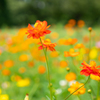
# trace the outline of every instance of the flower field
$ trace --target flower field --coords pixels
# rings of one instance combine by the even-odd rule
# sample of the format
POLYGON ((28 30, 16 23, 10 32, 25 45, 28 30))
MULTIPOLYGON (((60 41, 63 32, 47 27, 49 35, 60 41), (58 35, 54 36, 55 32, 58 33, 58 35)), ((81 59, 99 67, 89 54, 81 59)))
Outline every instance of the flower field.
POLYGON ((67 22, 65 26, 64 26, 60 24, 56 25, 48 25, 46 21, 41 22, 38 19, 34 25, 28 24, 28 27, 22 28, 4 28, 0 29, 0 84, 0 100, 100 100, 100 31, 98 27, 90 28, 92 27, 85 27, 85 23, 82 19, 77 22, 73 19, 72 19, 67 22))

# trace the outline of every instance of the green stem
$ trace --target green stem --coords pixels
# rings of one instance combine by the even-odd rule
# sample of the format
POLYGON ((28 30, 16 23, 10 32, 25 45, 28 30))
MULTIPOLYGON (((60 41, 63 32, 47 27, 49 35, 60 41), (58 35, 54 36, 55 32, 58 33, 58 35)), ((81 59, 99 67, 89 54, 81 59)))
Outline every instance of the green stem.
POLYGON ((67 99, 78 90, 84 86, 85 86, 85 84, 89 81, 90 77, 91 76, 89 76, 86 82, 76 90, 73 92, 63 100, 66 100, 67 99))
POLYGON ((72 61, 74 66, 76 67, 77 71, 80 71, 78 67, 75 65, 73 57, 71 57, 72 61))
POLYGON ((40 37, 40 41, 42 45, 44 54, 45 55, 46 63, 47 70, 49 83, 50 91, 50 96, 51 100, 52 100, 52 89, 50 80, 50 76, 48 63, 46 52, 43 45, 41 38, 40 37))
POLYGON ((98 81, 98 85, 97 94, 97 100, 99 98, 100 86, 100 81, 98 81))
POLYGON ((81 100, 79 95, 77 95, 79 99, 80 100, 81 100))
POLYGON ((89 50, 88 59, 88 63, 90 61, 90 57, 89 56, 91 49, 91 33, 90 31, 89 37, 90 41, 89 42, 89 50))

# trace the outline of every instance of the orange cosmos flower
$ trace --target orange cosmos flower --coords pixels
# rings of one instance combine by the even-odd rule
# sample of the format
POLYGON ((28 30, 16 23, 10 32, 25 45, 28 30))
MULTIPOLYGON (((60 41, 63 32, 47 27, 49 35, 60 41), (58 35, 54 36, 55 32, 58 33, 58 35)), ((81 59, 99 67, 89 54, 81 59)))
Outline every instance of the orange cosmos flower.
POLYGON ((77 39, 76 38, 72 39, 70 38, 64 41, 66 42, 63 44, 68 45, 74 45, 77 41, 77 39))
POLYGON ((38 71, 40 74, 44 74, 46 70, 47 69, 43 66, 39 66, 38 71))
POLYGON ((90 76, 91 79, 98 81, 100 81, 100 77, 92 74, 90 76))
POLYGON ((71 56, 72 57, 78 56, 80 53, 79 52, 75 52, 74 49, 70 49, 69 52, 67 51, 64 52, 64 56, 67 57, 71 56))
POLYGON ((75 80, 76 80, 76 74, 72 72, 68 73, 65 77, 65 79, 69 82, 75 80))
POLYGON ((6 69, 3 69, 2 72, 3 75, 6 76, 10 75, 11 71, 10 73, 10 70, 6 69))
POLYGON ((4 62, 4 66, 9 68, 13 66, 14 64, 15 63, 11 60, 7 60, 4 62))
POLYGON ((86 89, 85 90, 84 86, 79 89, 80 90, 77 90, 79 87, 83 85, 83 83, 75 82, 77 83, 73 83, 70 87, 69 89, 68 87, 68 90, 69 92, 75 94, 73 95, 84 94, 86 89), (74 93, 73 93, 76 89, 77 91, 74 93))
POLYGON ((83 20, 80 20, 77 22, 78 26, 79 27, 81 28, 84 27, 85 23, 83 20))
POLYGON ((21 56, 20 54, 19 60, 23 62, 23 61, 27 61, 29 59, 28 55, 24 54, 22 54, 21 56))
POLYGON ((51 43, 51 40, 50 39, 46 39, 45 41, 42 40, 43 45, 43 48, 42 45, 41 43, 38 44, 41 44, 41 46, 40 45, 39 50, 43 49, 44 46, 44 48, 46 48, 51 51, 55 51, 54 47, 56 46, 56 43, 51 43))
POLYGON ((73 48, 77 49, 84 48, 84 46, 81 42, 80 44, 78 44, 73 48))
POLYGON ((79 67, 82 69, 80 73, 82 75, 88 76, 92 74, 100 77, 100 65, 98 66, 97 67, 95 61, 90 61, 90 65, 88 64, 87 64, 84 60, 82 64, 83 66, 84 67, 79 67))
POLYGON ((46 21, 40 22, 42 21, 37 20, 34 26, 34 27, 29 24, 28 27, 28 32, 27 30, 28 38, 33 37, 35 39, 41 38, 40 37, 50 33, 52 32, 49 30, 47 30, 50 26, 51 25, 47 26, 47 22, 46 21))
POLYGON ((68 66, 68 63, 65 61, 60 61, 60 67, 64 68, 68 66))

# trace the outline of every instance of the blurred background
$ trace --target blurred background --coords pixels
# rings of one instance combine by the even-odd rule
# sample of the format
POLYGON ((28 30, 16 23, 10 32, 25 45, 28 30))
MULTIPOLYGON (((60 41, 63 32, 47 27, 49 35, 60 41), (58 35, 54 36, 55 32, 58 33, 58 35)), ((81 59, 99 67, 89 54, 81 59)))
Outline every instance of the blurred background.
POLYGON ((80 20, 84 20, 87 26, 100 25, 100 5, 99 0, 0 0, 0 27, 9 26, 27 26, 28 23, 32 23, 31 24, 35 23, 36 20, 42 20, 40 21, 46 20, 49 24, 53 24, 61 23, 65 25, 68 21, 70 19, 80 20))

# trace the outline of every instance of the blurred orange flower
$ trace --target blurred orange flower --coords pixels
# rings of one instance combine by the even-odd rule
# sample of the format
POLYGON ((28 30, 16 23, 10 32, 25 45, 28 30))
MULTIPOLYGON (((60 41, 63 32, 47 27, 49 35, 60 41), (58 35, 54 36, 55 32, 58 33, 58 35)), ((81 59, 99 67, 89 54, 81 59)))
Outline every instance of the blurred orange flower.
POLYGON ((6 69, 3 69, 2 72, 3 75, 6 76, 10 75, 11 71, 10 73, 10 70, 6 69))
POLYGON ((60 61, 60 67, 64 68, 68 66, 67 62, 65 61, 60 61))
POLYGON ((24 54, 22 54, 19 58, 20 61, 27 61, 29 59, 28 55, 24 54))
POLYGON ((47 22, 46 21, 40 22, 42 21, 37 20, 34 26, 31 26, 29 23, 28 28, 27 35, 28 33, 28 38, 33 37, 35 39, 36 37, 36 39, 40 38, 40 37, 50 33, 52 32, 49 30, 47 30, 50 26, 51 25, 47 26, 47 22))
POLYGON ((4 62, 4 66, 9 68, 13 66, 14 64, 15 63, 11 60, 7 60, 4 62))
POLYGON ((69 89, 68 87, 68 90, 69 92, 75 94, 73 95, 84 94, 86 89, 85 90, 84 86, 79 89, 80 90, 77 90, 79 87, 83 85, 83 83, 75 82, 77 83, 73 83, 70 87, 69 89), (77 91, 74 93, 73 93, 76 89, 77 91))
POLYGON ((19 72, 22 73, 23 73, 27 70, 26 69, 25 67, 21 67, 20 69, 19 67, 19 72))
POLYGON ((46 68, 43 66, 39 66, 38 71, 40 74, 44 74, 46 72, 46 68))
POLYGON ((69 82, 75 80, 76 80, 76 74, 72 72, 69 72, 65 77, 65 79, 69 82))
POLYGON ((74 49, 70 49, 69 52, 65 51, 64 54, 65 57, 70 57, 68 56, 74 57, 79 55, 80 53, 79 52, 75 52, 74 49))
POLYGON ((55 51, 54 47, 56 46, 56 43, 51 43, 51 40, 50 39, 46 39, 44 42, 42 39, 43 46, 42 48, 42 45, 39 41, 39 45, 40 43, 41 45, 39 48, 39 50, 43 49, 43 47, 49 49, 47 50, 54 51, 55 51))
POLYGON ((76 49, 84 48, 84 46, 81 42, 80 44, 77 44, 73 47, 76 49))
POLYGON ((28 67, 34 67, 34 63, 35 62, 32 61, 28 62, 28 67))
POLYGON ((77 22, 78 26, 78 27, 82 28, 85 24, 86 23, 82 20, 80 20, 77 22))
POLYGON ((74 45, 77 41, 77 39, 75 37, 74 39, 70 38, 64 41, 66 42, 63 44, 68 45, 74 45))
POLYGON ((59 55, 60 54, 56 51, 52 52, 50 54, 51 57, 58 57, 59 55))
POLYGON ((84 60, 82 64, 83 66, 84 67, 79 67, 82 69, 80 73, 82 75, 88 76, 92 74, 100 77, 100 65, 98 66, 96 66, 96 62, 94 61, 90 61, 90 65, 88 64, 87 64, 84 60))
POLYGON ((50 35, 52 39, 57 39, 59 36, 60 35, 56 32, 55 32, 50 35))

